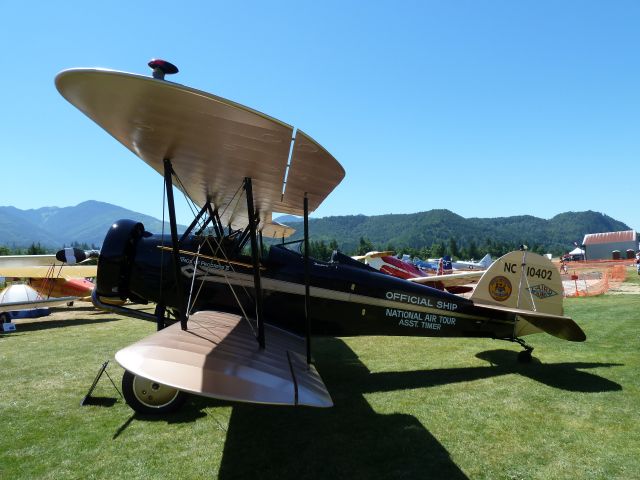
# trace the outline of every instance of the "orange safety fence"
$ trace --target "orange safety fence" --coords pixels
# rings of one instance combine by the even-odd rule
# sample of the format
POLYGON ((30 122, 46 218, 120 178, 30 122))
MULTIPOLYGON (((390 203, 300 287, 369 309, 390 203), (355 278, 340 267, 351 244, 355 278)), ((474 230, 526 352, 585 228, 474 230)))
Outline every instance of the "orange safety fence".
POLYGON ((564 297, 593 296, 600 295, 606 292, 611 288, 619 286, 626 278, 626 268, 628 261, 624 264, 607 262, 606 266, 603 262, 572 262, 567 274, 562 275, 564 291, 564 297), (580 268, 573 268, 578 267, 577 263, 581 263, 580 268))

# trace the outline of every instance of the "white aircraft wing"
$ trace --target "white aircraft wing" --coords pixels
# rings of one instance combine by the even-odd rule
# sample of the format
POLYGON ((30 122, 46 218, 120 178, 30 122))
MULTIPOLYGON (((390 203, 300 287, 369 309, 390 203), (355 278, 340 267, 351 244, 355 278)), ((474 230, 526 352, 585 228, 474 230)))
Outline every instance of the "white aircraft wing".
POLYGON ((241 316, 222 312, 202 311, 189 316, 189 330, 183 331, 177 323, 117 352, 116 360, 125 369, 141 377, 184 391, 225 400, 278 405, 302 405, 320 407, 331 407, 333 403, 322 380, 313 365, 306 365, 305 339, 266 324, 267 349, 261 349, 248 323, 241 316))
POLYGON ((60 305, 64 305, 79 299, 79 297, 61 297, 57 298, 36 300, 32 300, 16 302, 0 303, 0 312, 4 312, 11 311, 29 309, 41 307, 51 307, 60 305))

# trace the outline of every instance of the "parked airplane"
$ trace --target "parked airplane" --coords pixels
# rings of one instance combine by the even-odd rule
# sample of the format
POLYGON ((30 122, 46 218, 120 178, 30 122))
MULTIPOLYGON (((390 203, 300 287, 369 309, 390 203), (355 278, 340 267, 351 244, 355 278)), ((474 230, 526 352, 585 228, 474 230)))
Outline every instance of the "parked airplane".
POLYGON ((414 259, 414 264, 420 268, 429 271, 439 271, 450 272, 460 270, 484 271, 492 264, 492 260, 490 254, 486 254, 479 262, 469 261, 453 261, 450 255, 446 255, 438 259, 431 258, 426 261, 418 259, 414 259))
POLYGON ((401 259, 393 256, 394 252, 387 251, 379 252, 367 252, 365 255, 352 257, 384 273, 435 288, 457 294, 466 293, 473 290, 473 285, 479 281, 483 272, 473 272, 451 273, 451 270, 443 270, 443 262, 441 260, 433 275, 427 274, 424 269, 420 268, 418 263, 414 265, 411 261, 410 257, 401 259))
POLYGON ((481 260, 477 262, 472 261, 452 261, 451 263, 453 270, 486 270, 493 262, 490 254, 486 254, 481 260))
POLYGON ((90 299, 94 287, 94 283, 86 279, 95 277, 97 272, 97 265, 80 264, 91 258, 97 258, 99 251, 83 251, 79 249, 67 248, 59 251, 56 255, 26 255, 0 256, 0 276, 8 278, 25 279, 27 284, 37 291, 41 298, 26 303, 22 301, 18 304, 6 303, 0 306, 0 311, 6 311, 22 309, 31 306, 53 306, 71 302, 80 299, 90 299))
POLYGON ((128 405, 140 412, 167 412, 180 406, 186 392, 234 401, 327 407, 333 402, 311 360, 311 335, 394 335, 498 338, 516 342, 525 348, 521 356, 529 360, 531 349, 520 337, 542 331, 566 340, 583 341, 586 335, 572 319, 562 316, 562 284, 555 268, 546 258, 526 251, 512 253, 498 260, 484 276, 469 299, 387 275, 336 251, 328 263, 308 258, 308 216, 344 178, 344 169, 323 147, 305 133, 264 114, 212 94, 163 80, 165 74, 178 72, 168 61, 152 60, 153 78, 103 69, 74 69, 61 72, 56 78, 57 89, 70 102, 164 177, 171 235, 151 234, 139 222, 118 219, 108 231, 99 256, 97 281, 93 296, 95 306, 130 316, 156 320, 159 331, 117 352, 116 359, 125 369, 123 388, 128 405), (185 233, 178 237, 173 192, 174 184, 201 209, 185 233), (270 221, 273 212, 304 216, 303 254, 289 249, 293 244, 284 240, 293 230, 270 221), (156 304, 155 315, 105 303, 113 299, 156 304), (261 236, 276 236, 284 241, 262 256, 261 236))
POLYGON ((450 256, 446 255, 438 259, 429 259, 426 261, 415 258, 412 262, 419 268, 424 271, 428 272, 432 272, 439 275, 449 274, 453 273, 452 261, 450 256))

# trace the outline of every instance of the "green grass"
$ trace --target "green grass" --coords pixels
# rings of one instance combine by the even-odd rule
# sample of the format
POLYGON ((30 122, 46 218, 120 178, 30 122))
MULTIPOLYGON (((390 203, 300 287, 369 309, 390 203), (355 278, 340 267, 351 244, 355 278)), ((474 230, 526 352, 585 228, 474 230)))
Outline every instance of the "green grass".
MULTIPOLYGON (((347 339, 319 339, 314 342, 315 361, 335 401, 335 408, 320 409, 237 405, 193 397, 177 415, 160 419, 134 416, 105 376, 96 387, 97 405, 79 406, 100 365, 120 348, 154 331, 153 324, 86 309, 77 320, 45 319, 18 322, 17 332, 0 336, 0 439, 0 479, 41 478, 300 478, 587 479, 638 478, 640 474, 640 415, 639 294, 568 299, 565 311, 581 324, 589 337, 586 343, 568 343, 544 334, 527 337, 539 362, 525 365, 516 362, 517 345, 492 340, 364 337, 347 339)), ((107 370, 119 386, 122 371, 113 361, 107 370)))

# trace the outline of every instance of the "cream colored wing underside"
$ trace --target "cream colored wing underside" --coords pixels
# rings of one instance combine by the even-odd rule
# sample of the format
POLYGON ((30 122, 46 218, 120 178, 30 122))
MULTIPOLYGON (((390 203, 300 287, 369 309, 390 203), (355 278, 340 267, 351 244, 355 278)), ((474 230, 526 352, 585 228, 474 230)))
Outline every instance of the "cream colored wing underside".
POLYGON ((247 225, 246 199, 236 195, 245 177, 252 178, 255 204, 261 218, 260 229, 268 236, 291 233, 292 229, 271 223, 271 212, 302 215, 304 194, 309 198, 309 211, 314 211, 344 177, 344 169, 326 150, 305 133, 298 131, 292 145, 293 127, 261 113, 223 98, 175 83, 127 73, 96 69, 72 69, 60 73, 56 78, 56 86, 63 96, 140 158, 161 174, 164 170, 164 160, 169 159, 182 184, 177 184, 197 205, 202 206, 210 199, 218 209, 223 223, 240 229, 247 225), (286 176, 290 151, 292 152, 290 166, 286 176))
POLYGON ((227 400, 280 405, 303 405, 321 407, 329 407, 334 404, 314 366, 305 364, 305 340, 279 329, 266 324, 266 349, 260 349, 255 336, 244 319, 238 315, 203 310, 190 316, 188 331, 183 331, 177 323, 117 352, 116 359, 123 368, 141 377, 185 391, 227 400))

